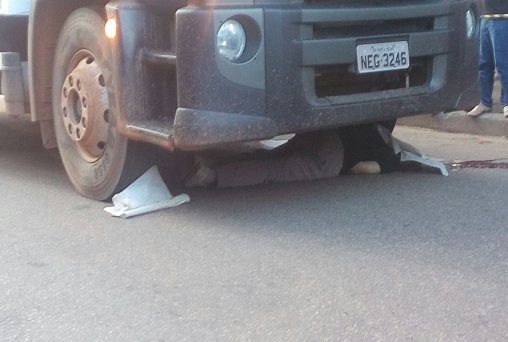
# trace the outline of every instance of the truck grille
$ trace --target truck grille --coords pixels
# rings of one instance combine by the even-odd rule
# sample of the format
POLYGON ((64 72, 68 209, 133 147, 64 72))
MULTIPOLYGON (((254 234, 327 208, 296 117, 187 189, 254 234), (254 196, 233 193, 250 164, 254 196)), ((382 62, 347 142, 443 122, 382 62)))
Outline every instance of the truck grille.
POLYGON ((411 66, 409 70, 390 71, 362 74, 358 74, 351 70, 349 65, 340 65, 315 67, 314 71, 315 93, 318 98, 334 96, 349 95, 387 90, 407 88, 426 85, 428 81, 429 72, 432 68, 431 63, 432 59, 424 58, 413 58, 410 61, 411 66))
POLYGON ((303 9, 302 32, 306 32, 302 40, 303 50, 303 67, 312 68, 315 93, 316 97, 328 97, 375 92, 396 89, 401 89, 429 85, 435 72, 443 72, 446 70, 435 70, 435 58, 448 52, 450 31, 448 27, 449 17, 449 8, 441 3, 425 1, 370 1, 370 6, 366 6, 367 1, 354 1, 338 7, 322 6, 323 3, 338 3, 325 1, 312 0, 307 2, 315 5, 303 9), (360 44, 382 43, 403 40, 408 41, 410 58, 410 68, 405 70, 377 72, 366 74, 360 74, 355 71, 356 59, 356 46, 360 44))
POLYGON ((406 34, 418 32, 427 32, 432 30, 434 22, 434 18, 417 18, 415 19, 385 20, 349 23, 317 23, 313 25, 314 39, 346 38, 351 37, 370 37, 377 36, 381 34, 387 35, 400 34, 406 34))

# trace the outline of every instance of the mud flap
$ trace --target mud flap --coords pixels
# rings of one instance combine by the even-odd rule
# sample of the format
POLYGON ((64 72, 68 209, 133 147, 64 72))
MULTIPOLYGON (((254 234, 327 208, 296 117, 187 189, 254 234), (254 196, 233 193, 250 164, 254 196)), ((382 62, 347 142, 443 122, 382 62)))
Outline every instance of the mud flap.
POLYGON ((0 100, 0 112, 2 112, 12 116, 19 116, 25 113, 25 94, 23 82, 24 77, 23 74, 23 70, 19 54, 15 52, 0 52, 1 89, 0 100))

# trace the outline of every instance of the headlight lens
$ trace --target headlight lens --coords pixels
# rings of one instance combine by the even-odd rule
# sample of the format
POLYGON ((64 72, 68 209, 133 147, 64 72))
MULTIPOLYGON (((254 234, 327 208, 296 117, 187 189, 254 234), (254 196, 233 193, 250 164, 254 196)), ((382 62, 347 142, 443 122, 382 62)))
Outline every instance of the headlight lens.
POLYGON ((219 54, 226 59, 233 62, 237 60, 241 57, 245 50, 246 42, 246 36, 245 31, 241 24, 238 21, 230 19, 223 23, 219 30, 217 34, 217 46, 219 54))
POLYGON ((466 27, 466 35, 468 39, 471 39, 475 35, 476 27, 477 22, 475 14, 473 10, 469 9, 466 13, 465 17, 466 27))

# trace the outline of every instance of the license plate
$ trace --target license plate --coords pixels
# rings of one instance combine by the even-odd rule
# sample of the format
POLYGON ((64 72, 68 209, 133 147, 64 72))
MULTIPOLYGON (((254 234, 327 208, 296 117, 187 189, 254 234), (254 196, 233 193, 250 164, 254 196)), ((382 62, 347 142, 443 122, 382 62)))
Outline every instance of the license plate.
POLYGON ((409 50, 407 41, 400 41, 396 42, 392 42, 357 45, 357 71, 360 73, 367 73, 393 70, 406 69, 409 67, 409 50))

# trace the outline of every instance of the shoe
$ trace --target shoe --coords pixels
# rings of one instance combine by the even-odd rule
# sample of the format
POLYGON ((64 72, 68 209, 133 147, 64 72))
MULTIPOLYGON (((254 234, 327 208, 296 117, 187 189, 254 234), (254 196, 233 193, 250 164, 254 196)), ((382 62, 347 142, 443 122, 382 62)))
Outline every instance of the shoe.
POLYGON ((377 174, 381 173, 381 168, 378 162, 374 161, 360 161, 352 167, 349 171, 350 174, 354 174, 358 175, 363 174, 377 174))
POLYGON ((202 163, 198 161, 194 172, 185 182, 185 187, 207 187, 216 183, 217 181, 217 174, 215 170, 202 163))
POLYGON ((480 105, 475 106, 472 110, 467 113, 467 116, 475 117, 480 115, 481 114, 489 112, 493 109, 487 106, 482 103, 478 104, 480 105))
POLYGON ((505 119, 506 118, 508 118, 508 106, 504 106, 503 111, 505 119))

